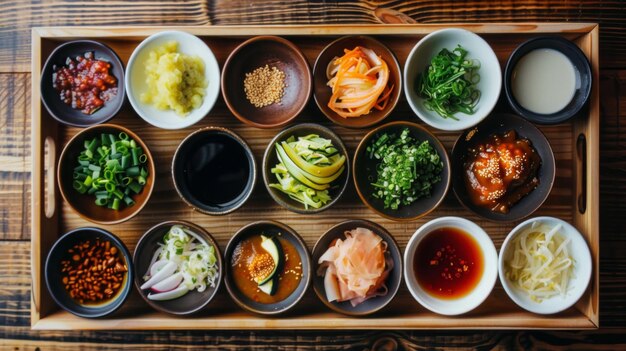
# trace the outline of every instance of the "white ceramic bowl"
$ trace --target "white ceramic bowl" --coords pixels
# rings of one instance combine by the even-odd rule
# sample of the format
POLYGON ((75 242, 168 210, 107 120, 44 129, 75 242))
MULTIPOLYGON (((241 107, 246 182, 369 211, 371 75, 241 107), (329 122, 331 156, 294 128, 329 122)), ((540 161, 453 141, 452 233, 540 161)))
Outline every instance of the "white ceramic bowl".
POLYGON ((531 312, 539 314, 553 314, 565 310, 575 304, 585 292, 591 278, 592 268, 593 265, 589 248, 584 238, 578 230, 570 224, 560 219, 552 217, 535 217, 527 220, 521 223, 510 232, 503 243, 501 248, 498 265, 499 269, 499 278, 502 285, 509 296, 517 305, 531 312), (517 287, 507 278, 504 263, 509 256, 510 243, 521 231, 537 221, 553 226, 560 224, 563 226, 560 232, 564 237, 569 237, 571 240, 568 247, 570 254, 575 262, 573 273, 573 277, 569 283, 569 290, 564 296, 558 295, 540 302, 533 301, 528 294, 517 287))
POLYGON ((424 224, 411 236, 404 253, 404 279, 411 294, 422 306, 436 313, 447 315, 459 315, 470 311, 479 306, 488 296, 494 287, 497 277, 497 265, 498 259, 495 247, 491 239, 483 229, 474 223, 466 219, 458 217, 440 217, 424 224), (457 299, 441 299, 431 295, 424 290, 417 281, 413 262, 416 251, 422 239, 434 230, 447 227, 452 227, 460 229, 472 236, 482 250, 484 262, 484 270, 481 278, 476 287, 468 294, 457 299))
POLYGON ((406 60, 403 77, 404 91, 407 100, 413 111, 426 123, 438 129, 451 131, 467 129, 475 125, 485 118, 492 111, 498 100, 502 85, 502 74, 499 62, 493 50, 487 42, 479 36, 464 29, 451 28, 433 32, 423 38, 413 47, 406 60), (480 80, 476 87, 482 92, 474 114, 470 115, 462 113, 457 113, 458 121, 440 116, 437 112, 426 109, 423 98, 419 97, 415 91, 415 83, 419 73, 423 72, 430 64, 431 59, 437 55, 444 48, 451 50, 460 45, 469 52, 467 58, 480 60, 480 68, 478 72, 480 80))
POLYGON ((178 31, 164 31, 150 36, 141 42, 133 52, 127 64, 125 79, 125 86, 128 98, 132 106, 138 115, 147 122, 157 127, 165 129, 180 129, 193 125, 205 117, 213 107, 219 95, 220 89, 220 71, 217 60, 208 46, 199 38, 189 33, 178 31), (152 105, 141 102, 140 95, 148 89, 145 80, 144 62, 148 59, 149 52, 169 41, 178 41, 178 51, 188 55, 197 55, 203 60, 205 68, 205 78, 208 83, 201 107, 192 110, 187 116, 180 116, 172 110, 160 110, 152 105))

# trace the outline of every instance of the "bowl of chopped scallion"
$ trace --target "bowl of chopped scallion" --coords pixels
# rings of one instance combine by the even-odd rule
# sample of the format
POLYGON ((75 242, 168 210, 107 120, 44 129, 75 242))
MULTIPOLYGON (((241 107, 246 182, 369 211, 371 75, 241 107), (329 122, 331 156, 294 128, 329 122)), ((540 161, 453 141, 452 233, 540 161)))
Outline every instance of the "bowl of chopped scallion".
POLYGON ((111 124, 102 124, 85 129, 73 136, 64 148, 59 159, 57 170, 58 185, 63 198, 73 210, 86 220, 101 224, 115 224, 128 220, 138 213, 147 202, 153 190, 155 169, 153 159, 147 146, 136 134, 126 128, 111 124))
POLYGON ((464 29, 450 28, 433 32, 422 39, 413 47, 406 60, 403 79, 406 98, 413 111, 427 124, 440 130, 463 130, 474 126, 490 114, 499 99, 502 83, 502 75, 498 58, 488 43, 478 35, 464 29))
POLYGON ((435 136, 423 127, 411 122, 397 121, 378 127, 367 134, 358 145, 353 162, 353 176, 356 190, 365 205, 380 215, 393 220, 413 220, 426 215, 435 209, 443 200, 448 190, 450 182, 450 162, 445 148, 435 136))

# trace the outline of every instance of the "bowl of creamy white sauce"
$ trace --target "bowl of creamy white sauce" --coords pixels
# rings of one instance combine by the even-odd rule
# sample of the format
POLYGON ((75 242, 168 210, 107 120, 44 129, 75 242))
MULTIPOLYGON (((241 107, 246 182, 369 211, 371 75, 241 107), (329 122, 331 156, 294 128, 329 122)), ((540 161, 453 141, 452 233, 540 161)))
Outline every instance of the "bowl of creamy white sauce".
POLYGON ((538 37, 525 42, 515 49, 509 58, 505 69, 504 80, 505 94, 513 110, 530 121, 541 124, 556 124, 561 123, 583 112, 590 95, 592 84, 592 76, 591 67, 587 58, 581 49, 573 42, 561 37, 538 37))

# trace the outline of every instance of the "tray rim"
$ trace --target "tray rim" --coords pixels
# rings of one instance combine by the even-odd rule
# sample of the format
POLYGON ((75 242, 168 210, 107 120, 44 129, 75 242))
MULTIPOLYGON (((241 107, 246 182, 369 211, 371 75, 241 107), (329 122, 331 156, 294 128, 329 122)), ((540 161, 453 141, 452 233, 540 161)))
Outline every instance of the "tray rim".
MULTIPOLYGON (((327 25, 162 26, 110 26, 34 27, 31 31, 32 46, 31 59, 31 134, 32 179, 31 186, 31 271, 32 279, 31 302, 31 328, 38 330, 79 330, 112 329, 134 330, 161 329, 324 329, 332 328, 349 329, 531 329, 598 329, 599 323, 599 182, 593 180, 599 179, 599 25, 595 23, 552 22, 548 23, 528 22, 504 22, 496 23, 385 24, 327 25), (508 323, 497 325, 491 323, 503 319, 499 317, 445 320, 437 318, 437 323, 422 322, 429 316, 416 318, 348 318, 330 313, 321 313, 312 318, 296 319, 301 323, 294 325, 292 318, 258 318, 239 312, 228 314, 227 319, 207 325, 207 318, 202 319, 203 323, 197 323, 198 319, 176 320, 176 326, 169 324, 175 319, 156 313, 147 313, 138 318, 87 320, 75 317, 64 311, 57 311, 42 317, 41 306, 42 293, 47 294, 41 280, 42 246, 52 239, 42 236, 42 228, 59 225, 58 212, 51 218, 46 218, 44 206, 44 140, 49 137, 54 141, 55 131, 45 127, 46 121, 42 121, 39 87, 41 64, 41 40, 50 39, 64 40, 81 37, 102 38, 113 37, 123 39, 142 38, 162 30, 182 30, 201 36, 241 37, 265 34, 289 36, 331 36, 356 34, 377 35, 423 35, 439 29, 452 27, 464 28, 479 34, 579 34, 586 39, 581 45, 586 53, 592 66, 593 84, 587 119, 574 122, 573 135, 585 135, 587 143, 585 151, 587 166, 585 170, 586 184, 582 184, 574 172, 575 195, 586 189, 587 209, 583 215, 574 215, 573 222, 577 227, 586 229, 585 236, 592 251, 593 269, 594 274, 587 293, 588 301, 579 311, 583 317, 571 318, 560 316, 529 319, 520 323, 518 317, 512 316, 508 323)), ((53 157, 56 151, 52 149, 50 153, 53 157)))

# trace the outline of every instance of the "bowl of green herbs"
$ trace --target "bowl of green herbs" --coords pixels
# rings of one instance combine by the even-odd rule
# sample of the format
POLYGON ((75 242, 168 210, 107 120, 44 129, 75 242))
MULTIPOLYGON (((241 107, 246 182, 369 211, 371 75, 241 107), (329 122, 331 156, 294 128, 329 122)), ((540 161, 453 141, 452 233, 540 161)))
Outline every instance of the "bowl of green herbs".
POLYGON ((421 39, 410 52, 405 63, 403 80, 405 96, 412 109, 424 122, 437 129, 453 131, 467 129, 477 124, 490 114, 499 99, 502 83, 502 75, 498 58, 488 43, 478 35, 464 29, 450 28, 433 32, 421 39))
POLYGON ((438 207, 443 200, 448 190, 451 178, 449 157, 443 144, 430 132, 418 124, 404 121, 399 121, 386 124, 374 129, 365 136, 358 145, 353 161, 353 176, 355 187, 359 196, 366 206, 383 217, 400 221, 414 220, 426 215, 438 207))
POLYGON ((121 126, 112 124, 101 124, 84 129, 72 137, 64 148, 59 158, 57 169, 58 185, 63 198, 73 210, 83 218, 98 224, 114 224, 123 222, 135 216, 146 205, 154 187, 155 167, 153 159, 147 146, 135 133, 121 126))

